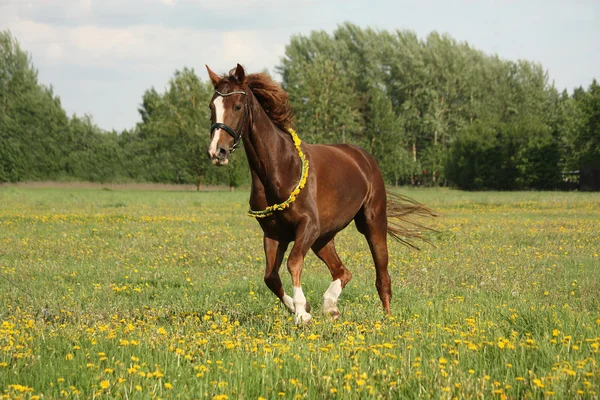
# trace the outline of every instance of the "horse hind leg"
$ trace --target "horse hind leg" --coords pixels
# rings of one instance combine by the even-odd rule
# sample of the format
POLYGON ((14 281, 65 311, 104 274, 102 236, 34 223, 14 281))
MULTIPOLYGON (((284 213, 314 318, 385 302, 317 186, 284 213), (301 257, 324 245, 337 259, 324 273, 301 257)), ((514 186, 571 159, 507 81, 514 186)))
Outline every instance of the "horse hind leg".
POLYGON ((355 218, 356 227, 365 237, 367 241, 374 261, 376 273, 376 287, 383 307, 386 313, 390 315, 390 303, 392 295, 391 282, 388 270, 387 224, 386 205, 385 200, 377 207, 369 206, 365 205, 355 218))
POLYGON ((352 275, 348 269, 342 263, 336 251, 333 238, 329 239, 331 240, 316 243, 312 248, 315 253, 328 267, 332 276, 332 281, 329 287, 323 296, 323 313, 335 319, 339 318, 340 313, 337 307, 337 302, 342 290, 350 280, 352 275))
POLYGON ((290 312, 294 313, 295 311, 293 300, 289 295, 285 294, 279 272, 279 270, 289 243, 276 241, 265 236, 264 239, 264 250, 266 257, 266 268, 265 270, 264 281, 268 288, 277 296, 290 312))

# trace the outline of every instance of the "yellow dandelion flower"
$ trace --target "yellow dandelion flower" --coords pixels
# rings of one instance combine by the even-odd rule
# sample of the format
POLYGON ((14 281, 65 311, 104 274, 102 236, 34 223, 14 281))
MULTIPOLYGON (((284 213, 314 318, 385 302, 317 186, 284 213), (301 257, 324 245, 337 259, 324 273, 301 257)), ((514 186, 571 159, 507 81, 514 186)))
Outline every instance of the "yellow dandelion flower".
POLYGON ((110 382, 108 380, 104 380, 100 382, 100 387, 103 389, 108 389, 110 385, 110 382))

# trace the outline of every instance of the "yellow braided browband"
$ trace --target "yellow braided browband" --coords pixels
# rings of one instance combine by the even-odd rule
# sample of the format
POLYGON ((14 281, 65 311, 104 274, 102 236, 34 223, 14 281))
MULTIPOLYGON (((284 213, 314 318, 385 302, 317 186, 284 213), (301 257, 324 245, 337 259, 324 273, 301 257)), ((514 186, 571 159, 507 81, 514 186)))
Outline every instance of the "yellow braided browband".
POLYGON ((283 210, 289 207, 291 203, 295 201, 297 196, 304 187, 308 177, 309 163, 301 149, 301 140, 293 129, 289 128, 288 131, 293 139, 294 145, 302 162, 302 170, 300 180, 298 184, 292 192, 287 200, 279 204, 275 204, 266 208, 266 209, 259 211, 249 210, 248 216, 258 218, 262 218, 270 216, 276 211, 283 210))

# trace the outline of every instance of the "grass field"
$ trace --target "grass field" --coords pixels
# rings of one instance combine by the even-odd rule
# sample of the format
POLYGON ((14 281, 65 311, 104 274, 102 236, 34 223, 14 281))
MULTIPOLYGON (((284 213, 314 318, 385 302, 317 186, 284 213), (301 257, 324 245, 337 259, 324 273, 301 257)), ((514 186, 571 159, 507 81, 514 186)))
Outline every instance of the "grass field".
MULTIPOLYGON (((220 399, 335 398, 597 398, 600 394, 600 193, 467 193, 448 190, 408 190, 404 193, 435 208, 443 216, 434 221, 440 232, 432 237, 436 247, 425 246, 418 253, 391 242, 391 271, 394 293, 391 318, 383 314, 374 284, 375 272, 367 245, 352 225, 337 237, 338 252, 354 276, 338 302, 343 316, 333 323, 319 313, 323 294, 331 281, 326 267, 312 254, 306 259, 302 288, 313 307, 313 323, 299 328, 263 283, 262 235, 257 223, 246 215, 248 193, 212 192, 208 193, 122 190, 0 188, 0 398, 213 398, 220 399)), ((289 276, 283 267, 282 275, 287 291, 291 291, 289 276)))

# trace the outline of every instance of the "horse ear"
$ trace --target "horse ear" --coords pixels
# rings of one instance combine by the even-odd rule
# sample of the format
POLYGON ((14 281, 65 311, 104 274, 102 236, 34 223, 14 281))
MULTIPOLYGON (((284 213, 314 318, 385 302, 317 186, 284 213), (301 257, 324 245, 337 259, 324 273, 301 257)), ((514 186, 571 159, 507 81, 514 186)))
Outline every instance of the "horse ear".
POLYGON ((238 63, 235 70, 234 75, 238 81, 239 82, 242 84, 244 83, 245 79, 245 72, 243 67, 238 63))
POLYGON ((221 79, 218 75, 209 68, 208 65, 205 65, 207 69, 209 77, 214 87, 216 87, 218 83, 221 79))

